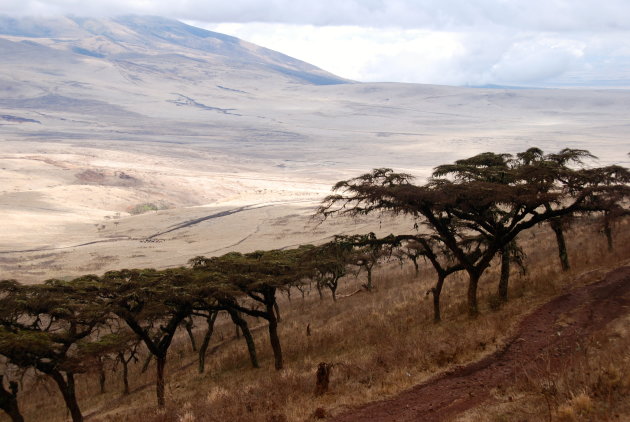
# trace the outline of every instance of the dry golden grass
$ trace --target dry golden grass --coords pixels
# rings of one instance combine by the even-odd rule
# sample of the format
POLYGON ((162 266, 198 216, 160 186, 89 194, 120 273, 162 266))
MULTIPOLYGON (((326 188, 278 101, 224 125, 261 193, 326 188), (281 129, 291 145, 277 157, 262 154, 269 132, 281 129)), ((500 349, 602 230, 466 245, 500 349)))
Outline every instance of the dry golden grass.
MULTIPOLYGON (((443 296, 443 323, 432 323, 432 303, 424 294, 435 279, 432 270, 425 265, 418 278, 414 277, 410 263, 401 269, 397 264, 385 264, 375 275, 376 292, 353 295, 335 303, 328 297, 322 302, 313 292, 303 300, 295 291, 290 302, 285 297, 281 302, 283 320, 279 329, 285 356, 285 370, 274 371, 264 323, 251 320, 262 369, 251 369, 243 341, 234 339, 233 329, 225 318, 220 320, 212 344, 218 348, 207 360, 206 374, 197 374, 196 359, 185 336, 180 334, 169 356, 167 371, 167 409, 156 411, 152 367, 144 374, 140 373, 141 362, 132 367, 131 395, 120 398, 121 385, 118 374, 110 375, 107 394, 99 394, 96 374, 79 376, 79 395, 82 408, 94 421, 115 422, 142 420, 147 422, 186 421, 309 421, 315 413, 336 414, 350 407, 391 396, 453 366, 473 361, 496 350, 510 334, 524 314, 566 289, 595 281, 609 270, 630 259, 628 221, 618 226, 615 252, 607 253, 604 237, 597 233, 595 225, 583 223, 570 231, 567 237, 573 268, 567 273, 560 272, 552 234, 544 227, 523 235, 520 241, 527 253, 529 272, 526 276, 512 275, 509 303, 496 309, 494 298, 499 267, 495 264, 482 279, 480 292, 481 316, 473 320, 467 318, 465 298, 466 277, 461 273, 447 279, 443 296), (322 396, 315 397, 315 371, 319 362, 333 363, 330 391, 322 396), (311 336, 306 336, 306 327, 310 324, 311 336)), ((628 375, 628 361, 612 370, 604 399, 594 394, 591 376, 585 388, 567 375, 552 410, 553 418, 574 417, 581 421, 600 414, 602 400, 609 400, 611 408, 618 405, 619 397, 611 390, 617 373, 628 375)), ((63 421, 66 417, 59 394, 45 379, 36 385, 27 385, 21 400, 27 420, 63 421)), ((520 420, 500 417, 522 406, 527 412, 522 420, 545 420, 548 411, 535 388, 525 383, 514 387, 513 395, 519 402, 508 402, 505 408, 488 407, 475 414, 475 420, 520 420)), ((589 349, 589 353, 600 354, 604 363, 607 354, 620 356, 617 346, 630 344, 627 331, 614 340, 589 349)), ((342 285, 342 293, 354 291, 362 281, 351 278, 342 285)), ((582 365, 596 362, 588 357, 582 365)))

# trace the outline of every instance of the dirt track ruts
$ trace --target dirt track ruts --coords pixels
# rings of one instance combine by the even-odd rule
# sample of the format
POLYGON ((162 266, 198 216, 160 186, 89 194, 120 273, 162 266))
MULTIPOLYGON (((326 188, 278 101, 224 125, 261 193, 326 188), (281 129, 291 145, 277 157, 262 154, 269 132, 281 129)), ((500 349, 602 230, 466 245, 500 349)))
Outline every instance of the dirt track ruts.
POLYGON ((371 422, 444 421, 471 409, 491 399, 491 389, 510 385, 519 376, 551 361, 551 368, 576 351, 576 346, 588 336, 604 327, 608 322, 630 312, 630 267, 624 266, 608 273, 602 281, 572 290, 546 303, 524 318, 516 332, 500 350, 477 362, 446 372, 408 390, 393 398, 368 404, 348 411, 328 421, 347 422, 367 421, 371 422))

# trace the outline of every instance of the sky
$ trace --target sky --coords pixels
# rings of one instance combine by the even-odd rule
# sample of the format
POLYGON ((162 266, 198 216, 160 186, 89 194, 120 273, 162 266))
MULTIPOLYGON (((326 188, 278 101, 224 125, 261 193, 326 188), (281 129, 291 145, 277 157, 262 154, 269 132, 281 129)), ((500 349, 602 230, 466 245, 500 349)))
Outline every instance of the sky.
POLYGON ((340 76, 359 81, 389 81, 457 85, 571 86, 630 86, 630 0, 261 0, 0 0, 0 13, 12 15, 72 15, 97 17, 124 14, 155 15, 174 18, 211 30, 228 34, 306 61, 340 76))

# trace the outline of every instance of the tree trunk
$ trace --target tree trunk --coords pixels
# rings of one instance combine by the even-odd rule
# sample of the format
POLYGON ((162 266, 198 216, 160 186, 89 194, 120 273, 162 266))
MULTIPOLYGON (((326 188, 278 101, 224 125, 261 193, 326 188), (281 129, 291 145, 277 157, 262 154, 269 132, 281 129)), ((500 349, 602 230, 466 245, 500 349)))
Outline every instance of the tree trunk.
POLYGON ((319 295, 320 301, 323 301, 323 294, 322 287, 320 283, 321 282, 316 282, 316 287, 319 295))
POLYGON ((608 252, 612 252, 613 250, 613 243, 612 228, 610 222, 609 216, 606 214, 604 216, 604 233, 605 235, 607 240, 608 252))
POLYGON ((558 252, 562 270, 567 272, 570 268, 567 250, 562 225, 560 220, 554 219, 550 219, 550 225, 555 234, 558 248, 558 252))
POLYGON ((414 275, 417 278, 419 275, 419 265, 416 257, 412 257, 411 259, 413 263, 415 272, 414 275))
POLYGON ((246 321, 240 315, 237 311, 228 311, 233 321, 241 330, 246 341, 251 363, 254 368, 260 368, 257 358, 257 354, 253 337, 246 321))
POLYGON ((469 282, 467 295, 468 303, 468 313, 470 317, 476 317, 479 313, 477 297, 477 291, 478 283, 480 276, 475 274, 469 273, 469 282))
POLYGON ((121 363, 123 367, 123 395, 129 395, 130 393, 129 383, 128 376, 128 361, 124 359, 124 355, 121 360, 121 363))
POLYGON ((83 417, 78 404, 76 396, 74 377, 72 373, 66 373, 65 379, 61 372, 55 371, 48 374, 51 376, 58 386, 62 395, 67 408, 70 413, 73 422, 83 422, 83 417))
POLYGON ((439 273, 437 282, 434 288, 430 289, 433 296, 434 318, 434 322, 436 323, 441 321, 440 301, 440 297, 442 289, 446 276, 439 273))
POLYGON ((371 291, 373 287, 372 284, 372 269, 371 267, 367 267, 366 269, 367 275, 367 279, 366 290, 371 291))
POLYGON ((105 387, 106 381, 106 376, 105 369, 102 363, 99 367, 99 382, 100 394, 104 394, 106 391, 105 387))
POLYGON ((278 323, 274 312, 273 305, 267 305, 267 312, 269 320, 268 328, 270 340, 271 345, 273 350, 275 365, 275 369, 279 370, 283 368, 283 360, 280 340, 278 335, 277 330, 278 323))
POLYGON ((508 302, 508 288, 510 273, 510 258, 509 253, 506 245, 501 252, 501 271, 499 284, 498 289, 498 293, 499 297, 502 302, 508 302))
POLYGON ((192 319, 192 317, 185 322, 185 328, 190 340, 192 351, 195 352, 197 351, 196 341, 192 330, 194 323, 192 319))
POLYGON ((12 422, 24 422, 24 419, 20 412, 17 399, 18 387, 17 383, 13 381, 9 383, 9 391, 5 390, 3 382, 3 375, 0 375, 0 409, 1 409, 8 414, 12 422))
POLYGON ((166 361, 166 355, 162 356, 156 356, 156 391, 158 407, 163 408, 165 405, 165 389, 164 372, 166 361))
POLYGON ((327 283, 327 285, 331 292, 334 303, 335 302, 337 301, 336 295, 336 291, 338 287, 338 283, 336 282, 331 282, 333 281, 327 283))
POLYGON ((318 396, 322 395, 328 391, 332 366, 333 365, 323 362, 318 365, 318 368, 316 374, 316 384, 315 395, 318 396))
POLYGON ((206 318, 207 324, 207 329, 205 334, 201 345, 198 352, 198 371, 201 375, 205 370, 205 360, 208 347, 213 333, 214 327, 218 312, 213 312, 206 318))

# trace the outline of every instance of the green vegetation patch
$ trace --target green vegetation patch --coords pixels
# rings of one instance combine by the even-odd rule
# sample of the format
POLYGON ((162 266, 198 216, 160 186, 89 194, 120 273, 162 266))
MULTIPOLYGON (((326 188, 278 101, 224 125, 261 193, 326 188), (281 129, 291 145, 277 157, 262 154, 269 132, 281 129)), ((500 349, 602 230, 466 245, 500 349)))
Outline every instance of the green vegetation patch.
POLYGON ((129 213, 133 215, 137 215, 146 213, 151 211, 155 211, 162 210, 171 208, 168 203, 162 202, 156 203, 144 203, 138 204, 134 206, 129 209, 129 213))

